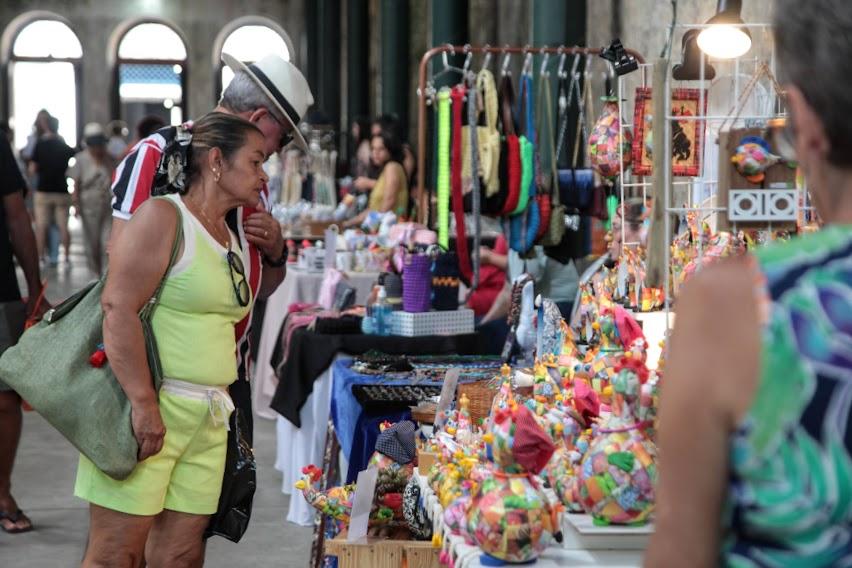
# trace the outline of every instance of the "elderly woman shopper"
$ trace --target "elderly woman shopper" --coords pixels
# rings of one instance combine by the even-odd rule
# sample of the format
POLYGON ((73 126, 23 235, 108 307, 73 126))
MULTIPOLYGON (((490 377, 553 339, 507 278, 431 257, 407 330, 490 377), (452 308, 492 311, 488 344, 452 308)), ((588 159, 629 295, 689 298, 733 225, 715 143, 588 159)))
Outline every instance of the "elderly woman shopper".
POLYGON ((90 538, 83 566, 137 567, 145 560, 149 566, 199 566, 203 558, 202 537, 210 516, 216 511, 222 484, 229 412, 233 407, 226 388, 238 377, 234 326, 250 312, 254 299, 245 277, 246 251, 241 249, 239 237, 226 225, 225 214, 238 206, 257 207, 267 177, 262 167, 266 156, 264 135, 254 124, 233 115, 212 112, 194 123, 189 146, 176 142, 164 152, 186 157, 184 176, 168 173, 175 193, 145 202, 127 224, 114 245, 103 296, 105 349, 116 376, 132 404, 132 427, 140 448, 139 463, 129 478, 119 482, 103 474, 85 456, 80 458, 75 494, 90 502, 90 538), (160 392, 154 392, 138 312, 153 294, 169 264, 172 242, 178 223, 182 223, 183 237, 181 252, 167 276, 152 322, 165 379, 160 392))
POLYGON ((852 71, 852 4, 847 0, 811 0, 804 11, 797 0, 776 0, 774 33, 778 65, 789 111, 788 134, 814 204, 825 224, 821 231, 755 251, 755 255, 720 263, 697 274, 678 299, 677 318, 661 394, 660 483, 656 527, 646 560, 646 566, 699 567, 719 566, 826 567, 852 566, 852 254, 852 102, 845 79, 852 71))

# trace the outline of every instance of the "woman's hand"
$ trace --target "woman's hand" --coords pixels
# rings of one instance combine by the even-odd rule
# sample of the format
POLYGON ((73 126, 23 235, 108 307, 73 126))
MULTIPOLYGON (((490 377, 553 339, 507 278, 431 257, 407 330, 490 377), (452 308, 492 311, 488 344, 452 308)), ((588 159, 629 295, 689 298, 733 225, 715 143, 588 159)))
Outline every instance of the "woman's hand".
POLYGON ((166 430, 160 412, 159 406, 155 399, 148 402, 132 404, 131 415, 133 432, 139 447, 138 458, 140 462, 160 452, 163 447, 166 430))
POLYGON ((372 190, 375 186, 376 180, 366 177, 362 176, 355 179, 353 183, 354 188, 360 192, 364 192, 372 190))
POLYGON ((244 228, 247 240, 252 244, 258 247, 267 258, 274 260, 280 259, 283 255, 285 244, 280 226, 277 220, 269 213, 265 211, 257 211, 249 216, 244 223, 244 228))
POLYGON ((481 245, 480 250, 480 263, 483 265, 493 265, 492 250, 489 248, 481 245))

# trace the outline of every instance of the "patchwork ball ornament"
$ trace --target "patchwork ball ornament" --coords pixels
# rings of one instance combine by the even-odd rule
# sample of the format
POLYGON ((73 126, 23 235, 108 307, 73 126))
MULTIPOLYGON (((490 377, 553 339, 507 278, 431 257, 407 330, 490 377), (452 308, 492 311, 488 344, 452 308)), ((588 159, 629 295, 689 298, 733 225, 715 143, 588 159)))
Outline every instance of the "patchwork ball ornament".
POLYGON ((620 119, 616 97, 604 97, 605 104, 602 114, 596 123, 589 137, 588 150, 591 167, 603 177, 609 179, 615 179, 620 173, 621 163, 626 170, 631 162, 632 132, 627 128, 622 128, 619 133, 620 119))
POLYGON ((642 385, 648 381, 648 370, 640 360, 624 357, 612 384, 614 395, 611 414, 603 420, 581 464, 579 474, 579 499, 585 511, 593 517, 596 524, 604 525, 613 524, 627 525, 644 524, 653 512, 655 500, 654 489, 657 477, 656 462, 656 448, 645 432, 645 424, 639 419, 639 408, 642 385))
POLYGON ((767 141, 760 136, 747 136, 740 141, 731 160, 737 171, 751 183, 761 183, 765 178, 765 170, 781 161, 780 157, 773 154, 767 141))
POLYGON ((482 480, 468 510, 467 521, 468 534, 490 559, 516 563, 534 561, 547 547, 559 532, 558 511, 548 500, 535 476, 544 468, 554 452, 553 443, 526 406, 514 405, 509 408, 499 410, 486 437, 487 453, 496 466, 492 474, 482 480))

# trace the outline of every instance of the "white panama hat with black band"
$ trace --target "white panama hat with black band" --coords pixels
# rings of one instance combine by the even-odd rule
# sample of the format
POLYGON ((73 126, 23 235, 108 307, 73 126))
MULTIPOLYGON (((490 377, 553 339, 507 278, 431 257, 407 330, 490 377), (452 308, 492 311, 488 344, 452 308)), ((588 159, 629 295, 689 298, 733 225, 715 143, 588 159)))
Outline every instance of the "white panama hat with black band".
POLYGON ((235 73, 242 71, 249 75, 275 106, 278 114, 282 115, 293 127, 294 141, 303 149, 307 150, 307 144, 298 127, 301 120, 310 106, 315 102, 306 79, 296 66, 277 55, 268 55, 254 63, 247 65, 227 53, 223 53, 221 59, 235 73))

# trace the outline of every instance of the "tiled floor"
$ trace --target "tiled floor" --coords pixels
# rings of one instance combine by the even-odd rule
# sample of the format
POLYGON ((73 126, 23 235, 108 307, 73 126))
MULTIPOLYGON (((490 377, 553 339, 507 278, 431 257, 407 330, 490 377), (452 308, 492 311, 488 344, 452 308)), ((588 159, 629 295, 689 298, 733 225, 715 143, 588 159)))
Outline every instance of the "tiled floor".
MULTIPOLYGON (((88 529, 87 504, 73 497, 73 485, 76 471, 77 455, 73 448, 48 424, 38 414, 26 413, 23 434, 13 478, 14 493, 20 504, 29 514, 37 528, 34 532, 21 535, 8 535, 0 531, 0 568, 61 568, 78 566, 83 553, 88 529)), ((214 568, 241 566, 254 567, 301 568, 307 567, 311 543, 311 530, 289 524, 285 520, 289 499, 280 492, 281 476, 273 467, 275 447, 275 427, 273 422, 257 419, 255 435, 259 489, 255 498, 252 522, 244 539, 238 545, 216 537, 209 542, 206 566, 214 568)), ((44 275, 49 281, 48 298, 54 302, 65 297, 89 281, 94 276, 86 269, 79 244, 72 246, 72 262, 69 268, 47 268, 44 275)), ((79 231, 74 230, 74 242, 79 243, 79 231)))

